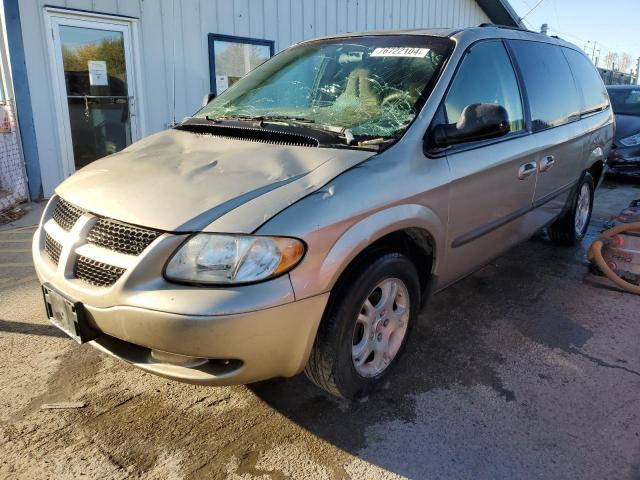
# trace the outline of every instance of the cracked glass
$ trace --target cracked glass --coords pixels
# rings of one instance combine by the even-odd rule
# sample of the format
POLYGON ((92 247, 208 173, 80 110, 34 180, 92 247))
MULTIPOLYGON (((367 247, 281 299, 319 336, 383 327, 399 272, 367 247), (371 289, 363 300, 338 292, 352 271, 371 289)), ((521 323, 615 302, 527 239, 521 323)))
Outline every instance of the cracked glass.
POLYGON ((449 39, 424 36, 397 35, 393 36, 364 36, 312 42, 286 50, 252 71, 193 116, 211 119, 257 117, 296 121, 307 125, 311 128, 321 128, 343 132, 347 130, 355 137, 374 138, 397 137, 408 127, 426 100, 453 43, 449 39))

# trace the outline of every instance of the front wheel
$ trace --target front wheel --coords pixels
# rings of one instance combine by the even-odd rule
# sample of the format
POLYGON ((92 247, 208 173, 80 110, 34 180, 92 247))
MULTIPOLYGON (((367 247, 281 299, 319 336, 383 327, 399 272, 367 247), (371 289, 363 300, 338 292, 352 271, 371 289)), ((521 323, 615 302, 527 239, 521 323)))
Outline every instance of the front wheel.
POLYGON ((363 396, 374 389, 395 363, 403 350, 411 329, 417 318, 420 305, 420 286, 415 266, 407 257, 399 253, 388 253, 379 256, 355 269, 336 287, 318 332, 305 373, 311 381, 328 392, 339 397, 351 399, 363 396))
POLYGON ((571 246, 579 243, 584 237, 587 231, 590 221, 593 207, 594 189, 594 183, 592 175, 586 171, 578 184, 575 198, 572 207, 564 216, 557 220, 549 227, 548 232, 551 239, 558 243, 571 246))

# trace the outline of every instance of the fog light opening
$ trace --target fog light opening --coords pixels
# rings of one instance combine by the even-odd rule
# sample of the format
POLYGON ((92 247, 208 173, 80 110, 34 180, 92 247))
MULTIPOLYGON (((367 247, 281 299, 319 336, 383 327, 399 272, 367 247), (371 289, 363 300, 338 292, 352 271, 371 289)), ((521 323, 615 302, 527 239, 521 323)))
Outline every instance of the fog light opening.
POLYGON ((188 356, 170 353, 158 350, 149 350, 149 363, 164 364, 177 366, 186 368, 203 369, 218 375, 227 374, 235 371, 239 369, 244 365, 243 361, 236 359, 213 359, 188 356))
POLYGON ((209 363, 208 368, 214 372, 218 375, 224 375, 229 374, 238 370, 244 365, 243 361, 236 359, 209 359, 209 363))
POLYGON ((151 350, 150 355, 151 360, 156 363, 162 363, 185 367, 191 368, 201 366, 207 363, 209 359, 196 357, 186 356, 164 352, 159 350, 151 350))

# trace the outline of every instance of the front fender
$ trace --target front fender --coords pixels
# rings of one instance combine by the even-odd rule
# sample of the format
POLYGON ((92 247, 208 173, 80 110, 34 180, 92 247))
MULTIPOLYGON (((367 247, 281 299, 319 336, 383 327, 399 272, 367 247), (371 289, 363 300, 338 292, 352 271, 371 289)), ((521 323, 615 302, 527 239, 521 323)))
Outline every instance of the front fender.
POLYGON ((401 204, 378 211, 355 221, 342 231, 324 255, 317 253, 322 250, 322 245, 327 239, 321 237, 329 232, 314 232, 306 239, 310 254, 300 266, 292 271, 290 275, 296 298, 301 299, 329 291, 356 256, 377 240, 391 233, 408 228, 420 229, 430 236, 435 254, 433 270, 436 274, 441 259, 438 253, 444 251, 445 229, 444 224, 435 212, 422 205, 414 204, 401 204))

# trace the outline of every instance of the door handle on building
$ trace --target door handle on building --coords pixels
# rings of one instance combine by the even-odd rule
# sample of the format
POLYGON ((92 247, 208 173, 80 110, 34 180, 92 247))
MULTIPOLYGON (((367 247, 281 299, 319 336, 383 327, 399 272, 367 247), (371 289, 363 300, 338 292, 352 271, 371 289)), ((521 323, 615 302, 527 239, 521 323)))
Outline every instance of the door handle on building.
POLYGON ((547 171, 553 167, 555 163, 555 159, 553 155, 549 155, 542 159, 539 164, 539 172, 543 172, 547 171))
POLYGON ((128 97, 129 107, 129 113, 131 117, 135 117, 136 115, 135 104, 134 100, 134 96, 130 96, 128 97))
POLYGON ((537 162, 529 162, 520 166, 518 170, 518 179, 523 180, 527 177, 535 173, 538 169, 538 167, 537 162))

